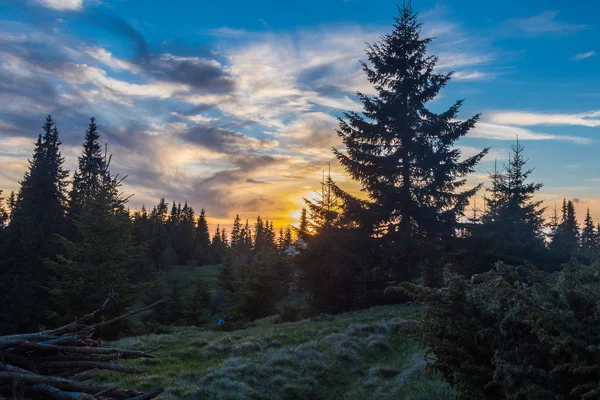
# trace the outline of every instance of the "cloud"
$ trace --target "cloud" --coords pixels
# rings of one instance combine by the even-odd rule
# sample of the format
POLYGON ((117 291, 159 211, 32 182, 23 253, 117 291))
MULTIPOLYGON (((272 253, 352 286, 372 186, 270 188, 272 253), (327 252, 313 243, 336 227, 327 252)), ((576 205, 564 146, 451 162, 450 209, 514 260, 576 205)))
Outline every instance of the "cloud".
POLYGON ((309 155, 331 158, 331 154, 327 151, 333 147, 341 145, 341 140, 336 132, 339 123, 336 117, 320 112, 311 112, 304 115, 288 125, 277 133, 277 137, 281 139, 283 145, 295 151, 309 155))
POLYGON ((148 74, 152 77, 161 81, 179 83, 186 85, 192 89, 201 89, 209 91, 222 91, 226 92, 233 89, 234 81, 224 70, 222 66, 217 60, 194 57, 183 57, 170 54, 164 54, 159 57, 155 57, 145 66, 148 74))
POLYGON ((244 135, 238 132, 209 125, 204 124, 202 125, 194 126, 182 133, 181 137, 187 141, 203 147, 211 151, 228 154, 236 154, 252 152, 260 150, 271 150, 277 147, 277 141, 266 140, 244 135))
MULTIPOLYGON (((483 162, 489 161, 500 160, 506 160, 508 157, 508 153, 503 152, 497 149, 491 148, 486 155, 482 159, 483 162)), ((475 156, 481 152, 484 149, 472 146, 459 145, 458 147, 461 152, 461 158, 464 159, 475 156)))
POLYGON ((489 73, 483 73, 478 71, 466 72, 465 72, 460 71, 453 74, 452 79, 460 81, 465 80, 482 80, 489 79, 493 77, 493 75, 489 73))
POLYGON ((573 57, 573 60, 582 60, 593 56, 596 54, 594 50, 582 53, 580 53, 578 54, 573 57))
POLYGON ((42 6, 56 10, 65 11, 77 11, 83 9, 83 0, 34 0, 34 2, 42 6))
POLYGON ((207 31, 211 35, 226 38, 241 38, 252 33, 244 29, 236 29, 225 26, 207 31))
POLYGON ((478 122, 474 128, 470 131, 469 136, 475 138, 483 138, 495 140, 514 140, 518 137, 521 140, 552 140, 572 142, 582 144, 589 143, 592 141, 583 137, 564 135, 559 135, 535 132, 527 129, 508 125, 503 125, 486 122, 478 122))
POLYGON ((600 111, 592 111, 581 113, 566 114, 562 113, 551 114, 551 113, 524 112, 514 111, 508 111, 506 112, 499 111, 486 114, 486 118, 491 122, 501 124, 519 125, 523 126, 544 125, 577 125, 589 127, 596 127, 600 126, 600 111))
POLYGON ((112 53, 101 47, 93 47, 83 50, 95 59, 101 62, 112 69, 119 71, 123 70, 131 72, 136 74, 141 72, 141 68, 131 62, 115 57, 112 53))
MULTIPOLYGON (((254 32, 225 28, 209 32, 214 48, 194 47, 180 43, 148 42, 142 30, 123 19, 101 10, 83 10, 66 14, 58 29, 54 17, 46 17, 40 12, 32 23, 0 30, 0 88, 3 98, 0 108, 0 164, 1 187, 11 189, 22 176, 33 142, 47 113, 52 113, 59 125, 69 168, 73 168, 89 116, 94 115, 99 123, 100 131, 114 156, 112 166, 114 172, 127 176, 124 189, 127 194, 136 193, 130 203, 133 208, 156 203, 163 196, 189 202, 197 209, 205 206, 211 217, 230 218, 238 212, 252 218, 259 214, 290 222, 290 209, 299 207, 298 201, 319 187, 322 170, 330 161, 345 186, 357 191, 356 184, 348 181, 334 161, 329 148, 339 145, 336 116, 343 111, 363 109, 354 92, 375 93, 358 60, 365 60, 365 42, 374 43, 390 26, 328 26, 277 33, 261 30, 254 32), (107 42, 93 42, 69 33, 71 22, 102 29, 107 42), (15 151, 15 145, 25 137, 29 138, 26 155, 15 151), (12 178, 12 186, 3 183, 12 178)), ((426 32, 438 36, 431 50, 440 56, 439 71, 457 70, 456 80, 488 79, 493 77, 486 67, 495 57, 459 31, 458 26, 442 21, 427 24, 426 32)))
POLYGON ((505 28, 511 31, 516 31, 531 35, 554 34, 559 34, 570 33, 586 29, 588 27, 583 24, 574 24, 558 21, 557 18, 558 12, 554 11, 545 11, 532 17, 512 19, 506 23, 505 28))

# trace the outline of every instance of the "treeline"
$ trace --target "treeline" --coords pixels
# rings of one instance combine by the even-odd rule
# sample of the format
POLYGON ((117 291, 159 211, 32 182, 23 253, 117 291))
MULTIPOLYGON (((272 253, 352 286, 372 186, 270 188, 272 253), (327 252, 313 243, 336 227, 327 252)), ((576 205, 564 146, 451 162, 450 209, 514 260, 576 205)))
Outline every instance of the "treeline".
POLYGON ((238 214, 233 222, 232 230, 229 235, 219 224, 211 237, 204 208, 197 217, 195 211, 185 202, 183 206, 173 200, 169 212, 169 205, 163 198, 149 213, 145 206, 132 213, 133 235, 135 243, 148 250, 154 264, 161 270, 167 270, 170 266, 192 264, 197 265, 220 264, 233 253, 250 252, 265 245, 282 252, 291 246, 294 236, 291 227, 280 228, 278 234, 273 223, 258 216, 253 230, 247 219, 244 225, 238 214))
POLYGON ((128 198, 121 192, 122 178, 110 172, 111 157, 102 148, 96 122, 93 117, 85 134, 77 170, 71 178, 63 166, 64 160, 60 150, 59 132, 52 118, 48 116, 38 137, 33 154, 18 193, 11 193, 7 199, 0 197, 0 332, 25 332, 69 322, 94 310, 104 301, 109 292, 118 293, 110 311, 116 314, 137 303, 166 297, 168 306, 158 311, 154 322, 169 323, 183 323, 198 310, 190 309, 190 304, 200 309, 210 302, 210 297, 204 288, 197 288, 188 296, 173 290, 168 278, 173 265, 180 264, 202 265, 220 263, 238 254, 252 255, 267 248, 279 255, 293 243, 294 235, 289 227, 276 233, 273 223, 258 217, 254 227, 236 217, 231 235, 218 226, 211 237, 204 210, 197 217, 191 206, 173 202, 171 207, 162 199, 149 213, 145 208, 131 213, 127 206, 128 198))

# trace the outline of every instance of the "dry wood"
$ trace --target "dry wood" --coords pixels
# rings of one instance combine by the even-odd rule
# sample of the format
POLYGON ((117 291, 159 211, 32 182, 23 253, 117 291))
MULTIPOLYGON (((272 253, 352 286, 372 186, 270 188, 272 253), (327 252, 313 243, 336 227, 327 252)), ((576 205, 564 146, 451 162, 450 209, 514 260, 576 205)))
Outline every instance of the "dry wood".
POLYGON ((145 393, 113 387, 109 387, 87 382, 100 374, 96 370, 107 370, 135 374, 143 372, 133 367, 120 365, 113 362, 122 359, 151 358, 150 352, 126 350, 100 346, 100 341, 93 337, 98 330, 110 324, 152 308, 162 302, 157 302, 106 321, 100 319, 115 295, 111 293, 106 301, 96 310, 80 319, 58 328, 36 333, 11 335, 0 337, 0 399, 24 399, 93 400, 103 399, 116 400, 134 399, 138 400, 151 399, 160 395, 165 389, 158 388, 150 392, 145 393))

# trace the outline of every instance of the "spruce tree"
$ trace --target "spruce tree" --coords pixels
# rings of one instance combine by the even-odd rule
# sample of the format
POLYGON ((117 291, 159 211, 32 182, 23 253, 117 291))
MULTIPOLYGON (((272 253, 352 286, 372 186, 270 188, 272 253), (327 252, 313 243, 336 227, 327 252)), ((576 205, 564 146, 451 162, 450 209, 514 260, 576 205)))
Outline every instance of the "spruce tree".
POLYGON ((280 227, 278 239, 277 243, 277 247, 280 252, 284 251, 287 247, 285 245, 285 240, 284 231, 282 227, 280 227))
POLYGON ((51 307, 53 320, 57 323, 65 323, 81 317, 94 310, 105 300, 108 293, 114 291, 117 295, 109 313, 120 314, 133 303, 135 293, 131 283, 131 275, 135 269, 136 249, 133 241, 131 221, 126 206, 127 199, 123 197, 120 188, 123 181, 109 172, 107 162, 91 192, 87 193, 76 224, 78 234, 75 240, 62 239, 67 252, 56 260, 46 261, 56 274, 51 277, 49 286, 52 297, 51 307))
POLYGON ((584 226, 581 232, 581 244, 580 249, 583 255, 592 259, 596 254, 598 250, 597 244, 597 237, 594 224, 591 216, 589 206, 587 209, 586 216, 584 222, 584 226))
POLYGON ((307 294, 307 302, 314 312, 339 312, 355 308, 361 308, 369 305, 367 282, 372 280, 372 270, 379 260, 373 250, 373 239, 362 225, 356 223, 355 212, 359 200, 340 189, 329 176, 322 188, 315 201, 305 199, 312 223, 311 235, 306 238, 308 244, 297 259, 298 267, 298 284, 300 289, 307 294))
POLYGON ((560 218, 555 203, 553 213, 548 224, 549 229, 550 229, 549 233, 549 237, 550 241, 554 240, 554 237, 557 235, 559 226, 560 226, 560 218))
POLYGON ((467 276, 488 271, 492 268, 495 262, 500 261, 519 266, 528 260, 541 268, 549 267, 543 232, 544 225, 543 214, 545 210, 542 202, 535 199, 535 195, 541 188, 543 184, 528 182, 533 169, 526 168, 528 160, 523 155, 524 148, 517 139, 507 162, 500 171, 496 166, 489 174, 491 185, 487 189, 485 197, 486 206, 480 224, 473 225, 471 235, 461 243, 457 243, 456 249, 452 249, 452 254, 455 258, 454 265, 460 274, 467 276), (464 253, 457 257, 457 253, 464 253))
POLYGON ((232 227, 230 244, 232 252, 237 253, 241 244, 241 240, 242 230, 241 220, 239 216, 239 214, 237 214, 232 227))
POLYGON ((276 250, 277 249, 275 228, 272 221, 267 220, 265 224, 265 243, 266 247, 272 250, 276 250))
POLYGON ((6 208, 5 203, 5 199, 2 195, 3 191, 1 189, 0 191, 0 231, 2 231, 5 229, 9 219, 9 214, 6 208))
POLYGON ((196 260, 199 265, 209 264, 211 261, 211 243, 209 230, 207 221, 205 211, 206 210, 202 209, 198 219, 195 235, 195 239, 194 252, 196 260))
POLYGON ((194 254, 195 214, 193 208, 186 203, 181 210, 181 214, 178 232, 178 244, 177 248, 179 261, 183 264, 188 264, 192 259, 194 254))
POLYGON ((293 237, 291 228, 288 226, 286 229, 285 234, 284 245, 284 249, 286 249, 290 247, 293 243, 293 237))
POLYGON ((12 218, 13 213, 17 206, 17 194, 13 191, 12 190, 7 201, 8 213, 9 219, 12 218))
POLYGON ((321 192, 316 193, 316 199, 314 202, 304 199, 310 212, 311 217, 311 221, 309 224, 313 231, 319 228, 327 227, 334 223, 339 214, 339 205, 341 201, 336 195, 334 189, 335 184, 331 177, 330 173, 327 177, 324 176, 321 185, 321 192))
MULTIPOLYGON (((72 227, 77 220, 83 208, 92 195, 98 188, 101 183, 102 175, 104 172, 107 161, 103 155, 100 143, 100 136, 95 122, 95 118, 91 117, 82 147, 82 153, 78 158, 78 168, 74 175, 68 203, 67 215, 69 222, 72 227)), ((73 228, 69 235, 74 235, 73 228)))
POLYGON ((377 217, 369 222, 375 232, 379 232, 400 247, 415 240, 437 240, 455 235, 459 220, 468 202, 480 186, 461 191, 466 182, 465 178, 489 149, 460 161, 461 152, 455 145, 456 141, 467 134, 477 122, 479 114, 460 122, 457 117, 463 100, 456 101, 448 110, 438 114, 431 111, 426 106, 451 79, 452 73, 440 74, 435 72, 438 57, 426 54, 431 38, 420 38, 421 26, 409 1, 400 6, 393 33, 382 36, 381 41, 368 46, 367 53, 370 64, 363 63, 363 70, 378 94, 372 96, 358 93, 364 109, 362 113, 352 112, 345 113, 338 132, 345 146, 345 151, 334 149, 335 156, 352 178, 360 182, 373 204, 370 211, 377 217))
POLYGON ((579 230, 574 208, 572 201, 564 199, 563 201, 561 222, 558 227, 557 232, 550 245, 550 251, 556 259, 558 263, 566 263, 574 255, 575 255, 579 248, 579 230))
POLYGON ((39 135, 28 170, 25 174, 11 214, 11 220, 8 229, 9 238, 7 256, 2 268, 1 285, 0 290, 4 292, 8 300, 2 307, 0 326, 14 332, 37 330, 40 324, 48 322, 46 311, 48 300, 47 284, 52 272, 44 263, 44 259, 55 259, 63 250, 61 243, 57 239, 57 235, 64 235, 66 230, 65 217, 66 192, 68 171, 63 168, 64 159, 61 154, 59 134, 52 118, 48 116, 43 127, 43 134, 39 135))
POLYGON ((247 219, 245 224, 241 232, 240 244, 241 248, 240 251, 244 256, 249 256, 253 246, 253 235, 252 230, 247 219))
POLYGON ((229 243, 226 230, 224 227, 221 231, 221 243, 223 256, 226 253, 229 247, 229 243))
POLYGON ((303 207, 301 212, 299 224, 298 229, 298 238, 306 239, 309 234, 309 224, 306 207, 303 207))
POLYGON ((222 263, 223 252, 223 248, 221 234, 220 225, 218 224, 212 239, 211 245, 212 263, 217 264, 222 263))
POLYGON ((265 229, 264 222, 260 216, 258 216, 255 224, 254 233, 254 240, 253 247, 256 252, 261 249, 265 246, 266 242, 265 235, 265 229))
POLYGON ((149 222, 151 227, 150 232, 150 254, 158 272, 166 271, 169 266, 164 264, 165 258, 164 256, 170 246, 170 238, 167 229, 166 224, 168 216, 168 203, 166 203, 164 198, 161 198, 159 204, 154 207, 150 215, 149 222))
POLYGON ((133 219, 133 234, 136 245, 146 247, 150 246, 151 230, 150 218, 145 205, 143 205, 139 211, 134 212, 133 219))

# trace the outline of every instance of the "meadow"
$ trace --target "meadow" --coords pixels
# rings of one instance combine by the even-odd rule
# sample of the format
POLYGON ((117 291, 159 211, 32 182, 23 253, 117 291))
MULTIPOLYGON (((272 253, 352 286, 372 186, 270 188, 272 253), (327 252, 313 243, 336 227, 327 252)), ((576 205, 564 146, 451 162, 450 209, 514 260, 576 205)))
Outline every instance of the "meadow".
POLYGON ((405 320, 419 318, 419 307, 404 305, 376 307, 366 310, 332 316, 323 315, 291 323, 276 323, 276 316, 256 321, 247 328, 233 331, 217 330, 206 327, 188 327, 174 328, 171 333, 146 335, 122 339, 111 344, 122 348, 152 350, 155 358, 129 363, 144 369, 145 373, 137 375, 104 374, 100 379, 104 382, 143 389, 164 386, 166 390, 163 399, 305 399, 455 399, 454 391, 436 375, 425 370, 426 363, 422 351, 402 328, 405 320))

